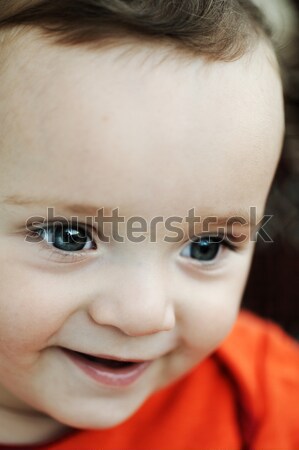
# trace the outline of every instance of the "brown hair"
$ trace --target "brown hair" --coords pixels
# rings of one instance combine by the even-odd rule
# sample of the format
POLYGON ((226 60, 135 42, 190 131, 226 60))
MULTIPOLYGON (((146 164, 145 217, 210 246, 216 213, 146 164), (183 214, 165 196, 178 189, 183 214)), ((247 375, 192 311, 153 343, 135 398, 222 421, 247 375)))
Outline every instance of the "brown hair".
POLYGON ((15 27, 24 26, 39 27, 49 35, 53 36, 58 43, 70 45, 90 44, 95 45, 104 44, 108 40, 118 41, 122 38, 134 36, 152 41, 165 42, 172 44, 178 49, 182 49, 211 60, 223 60, 230 61, 241 57, 257 40, 261 36, 270 38, 270 31, 260 10, 249 0, 1 0, 0 7, 0 30, 15 27))

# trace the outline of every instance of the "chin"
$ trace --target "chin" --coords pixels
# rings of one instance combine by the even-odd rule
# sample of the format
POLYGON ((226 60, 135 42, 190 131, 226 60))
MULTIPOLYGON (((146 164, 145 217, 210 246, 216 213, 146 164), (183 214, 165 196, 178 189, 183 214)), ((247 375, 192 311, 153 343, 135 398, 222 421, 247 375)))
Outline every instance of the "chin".
POLYGON ((57 414, 54 413, 50 414, 52 418, 64 425, 72 428, 83 429, 105 429, 114 427, 121 424, 132 416, 142 405, 146 399, 143 401, 137 402, 133 405, 126 405, 124 401, 119 401, 108 402, 110 401, 99 402, 99 406, 91 408, 79 406, 71 411, 61 411, 57 414))

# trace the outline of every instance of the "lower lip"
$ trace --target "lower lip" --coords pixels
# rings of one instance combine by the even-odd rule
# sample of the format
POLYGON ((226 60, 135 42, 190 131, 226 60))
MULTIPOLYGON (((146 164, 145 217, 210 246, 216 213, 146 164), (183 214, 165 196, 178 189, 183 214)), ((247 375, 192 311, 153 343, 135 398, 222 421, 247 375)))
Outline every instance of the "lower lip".
POLYGON ((131 366, 117 369, 114 369, 86 360, 75 353, 71 351, 65 350, 63 349, 65 353, 72 362, 80 369, 91 378, 99 383, 112 387, 125 387, 130 385, 140 378, 143 373, 151 363, 151 361, 141 362, 143 363, 137 363, 131 366))

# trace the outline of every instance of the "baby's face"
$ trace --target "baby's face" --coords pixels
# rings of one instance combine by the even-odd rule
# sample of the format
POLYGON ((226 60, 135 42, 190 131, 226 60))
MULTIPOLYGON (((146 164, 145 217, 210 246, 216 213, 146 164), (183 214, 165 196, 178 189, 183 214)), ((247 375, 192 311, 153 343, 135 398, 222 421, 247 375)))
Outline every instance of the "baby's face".
MULTIPOLYGON (((252 57, 229 63, 204 63, 198 59, 187 63, 169 60, 157 64, 164 51, 155 49, 147 59, 147 50, 143 49, 133 56, 119 48, 100 51, 52 46, 29 34, 11 45, 0 84, 1 161, 0 172, 0 312, 0 414, 6 406, 18 409, 20 415, 37 410, 64 424, 77 427, 108 427, 123 421, 138 408, 150 394, 182 375, 214 350, 229 332, 235 320, 250 265, 254 244, 249 238, 250 228, 245 225, 234 228, 235 235, 244 234, 247 239, 217 243, 218 226, 221 220, 226 235, 225 218, 237 215, 247 219, 251 205, 256 208, 258 221, 262 215, 267 195, 277 162, 283 134, 283 112, 280 79, 261 46, 252 57), (81 246, 64 244, 62 231, 77 232, 70 226, 56 232, 52 245, 50 229, 42 234, 48 241, 33 243, 25 241, 27 219, 38 216, 47 218, 47 207, 55 207, 55 216, 77 217, 82 230, 87 216, 95 216, 102 207, 107 217, 116 208, 126 221, 132 216, 142 217, 148 225, 155 216, 185 218, 192 208, 201 219, 212 216, 218 221, 205 230, 200 222, 195 228, 196 236, 205 235, 201 243, 190 241, 183 221, 184 237, 165 242, 166 226, 158 222, 156 242, 150 242, 149 228, 142 242, 137 243, 126 237, 123 242, 103 242, 95 222, 88 228, 92 236, 81 246), (126 367, 112 368, 74 356, 74 351, 113 359, 139 362, 126 367)), ((119 223, 119 234, 126 235, 125 223, 119 223)), ((106 237, 111 229, 109 224, 104 227, 106 237)))

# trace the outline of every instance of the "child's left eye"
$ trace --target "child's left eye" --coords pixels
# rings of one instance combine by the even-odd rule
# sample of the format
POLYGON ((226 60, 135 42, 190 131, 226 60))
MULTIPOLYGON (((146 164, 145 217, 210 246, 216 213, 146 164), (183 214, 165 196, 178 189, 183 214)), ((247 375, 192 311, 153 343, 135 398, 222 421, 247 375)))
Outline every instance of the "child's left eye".
POLYGON ((201 263, 211 263, 215 261, 221 250, 221 247, 226 247, 234 251, 236 250, 236 246, 222 236, 204 236, 195 239, 183 249, 180 255, 186 257, 196 260, 201 263))

